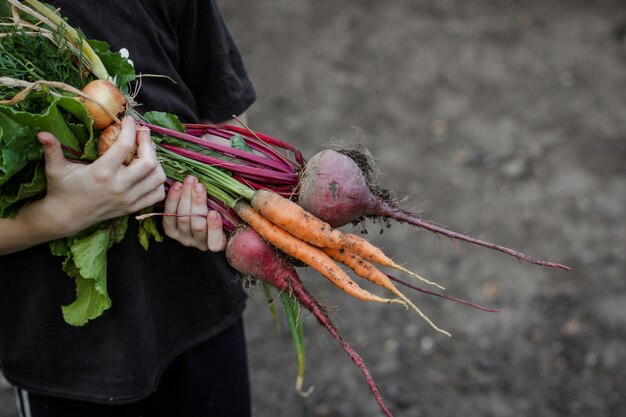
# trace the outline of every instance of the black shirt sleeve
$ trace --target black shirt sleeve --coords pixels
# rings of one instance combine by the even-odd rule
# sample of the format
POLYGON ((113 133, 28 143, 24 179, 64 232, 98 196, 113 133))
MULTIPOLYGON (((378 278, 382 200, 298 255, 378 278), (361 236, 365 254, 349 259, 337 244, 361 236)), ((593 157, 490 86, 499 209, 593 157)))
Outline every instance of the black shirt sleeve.
POLYGON ((242 62, 242 59, 225 24, 214 0, 190 0, 184 23, 181 28, 179 46, 181 61, 181 74, 196 100, 200 117, 219 122, 242 113, 255 98, 255 94, 242 62))
POLYGON ((257 98, 239 53, 215 0, 48 0, 53 5, 61 8, 61 13, 69 19, 69 23, 80 28, 88 38, 108 41, 112 51, 127 50, 138 74, 166 76, 162 77, 143 77, 136 101, 141 105, 136 109, 141 112, 156 110, 175 114, 184 122, 197 122, 201 119, 221 122, 245 111, 257 98))

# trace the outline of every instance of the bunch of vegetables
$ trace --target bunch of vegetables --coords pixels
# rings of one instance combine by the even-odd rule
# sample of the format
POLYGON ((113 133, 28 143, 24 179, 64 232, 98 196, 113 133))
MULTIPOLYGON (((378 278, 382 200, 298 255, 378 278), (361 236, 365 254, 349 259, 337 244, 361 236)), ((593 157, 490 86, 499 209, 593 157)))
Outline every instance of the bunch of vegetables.
MULTIPOLYGON (((59 139, 68 158, 89 164, 110 147, 119 132, 120 118, 125 114, 132 115, 138 123, 151 131, 159 159, 170 183, 194 174, 207 190, 209 207, 220 212, 229 238, 225 256, 235 269, 262 282, 268 294, 276 289, 283 303, 299 359, 297 389, 301 392, 304 367, 301 317, 298 313, 298 304, 306 308, 333 337, 363 373, 384 414, 391 415, 361 358, 340 334, 319 302, 309 293, 298 276, 295 266, 306 266, 314 269, 346 293, 361 300, 383 303, 397 303, 411 308, 439 332, 450 335, 435 325, 395 284, 400 284, 427 293, 481 307, 419 287, 388 274, 385 269, 394 269, 431 285, 439 286, 397 264, 388 256, 361 236, 344 232, 339 227, 369 217, 383 217, 423 228, 442 235, 494 249, 535 264, 568 270, 564 265, 539 260, 510 249, 453 232, 419 218, 390 201, 389 194, 372 183, 372 161, 365 149, 325 150, 306 161, 298 150, 287 143, 242 126, 183 124, 173 115, 157 112, 139 114, 134 110, 131 84, 137 77, 131 65, 102 42, 89 40, 65 22, 58 12, 35 0, 1 0, 0 5, 0 183, 0 217, 14 216, 25 204, 44 195, 46 189, 42 150, 34 135, 41 130, 50 131, 59 139), (389 291, 391 298, 373 294, 351 278, 346 270, 389 291), (222 140, 207 140, 205 134, 222 140)), ((76 281, 77 300, 63 308, 64 320, 73 325, 81 325, 101 315, 112 304, 106 291, 106 250, 124 238, 129 218, 123 217, 95 225, 73 236, 50 243, 52 253, 64 257, 63 270, 76 281)), ((151 211, 138 217, 141 221, 139 239, 147 250, 150 238, 162 239, 154 222, 154 215, 169 215, 151 211)), ((134 155, 130 154, 126 162, 131 164, 134 155)))

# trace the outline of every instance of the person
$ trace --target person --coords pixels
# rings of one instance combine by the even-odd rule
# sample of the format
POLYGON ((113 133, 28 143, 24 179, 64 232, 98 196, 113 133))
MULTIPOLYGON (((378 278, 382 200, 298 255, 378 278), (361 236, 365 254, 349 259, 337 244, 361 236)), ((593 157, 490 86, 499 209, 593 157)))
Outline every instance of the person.
MULTIPOLYGON (((22 209, 14 218, 0 220, 0 368, 8 381, 15 386, 20 414, 36 417, 161 416, 249 416, 252 412, 242 317, 246 296, 223 253, 225 238, 219 215, 207 211, 205 191, 193 176, 171 186, 166 197, 163 174, 147 132, 138 129, 130 118, 125 118, 118 140, 106 154, 90 165, 75 164, 64 158, 59 144, 51 134, 43 132, 37 136, 44 150, 48 187, 46 196, 22 209), (75 300, 75 284, 61 269, 61 259, 52 255, 46 242, 75 233, 89 225, 157 204, 165 198, 164 211, 182 214, 201 213, 207 217, 173 217, 162 220, 165 242, 152 244, 146 252, 136 240, 137 222, 131 221, 124 241, 108 250, 108 291, 114 305, 101 316, 80 328, 64 323, 60 307, 75 300), (126 167, 121 162, 134 139, 138 139, 137 158, 126 167)), ((59 8, 72 25, 81 29, 88 38, 107 41, 113 51, 127 50, 138 74, 162 74, 172 79, 144 77, 137 98, 140 111, 157 110, 175 114, 184 122, 223 122, 235 115, 244 115, 257 96, 215 0, 83 0, 52 0, 47 3, 59 8)))

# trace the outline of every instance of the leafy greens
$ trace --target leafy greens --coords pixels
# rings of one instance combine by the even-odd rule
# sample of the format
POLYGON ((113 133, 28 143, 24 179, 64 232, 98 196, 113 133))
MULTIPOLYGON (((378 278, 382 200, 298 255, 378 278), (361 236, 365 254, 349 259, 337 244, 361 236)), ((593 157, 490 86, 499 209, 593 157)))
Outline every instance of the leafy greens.
MULTIPOLYGON (((68 93, 50 88, 43 88, 30 94, 24 100, 14 105, 0 104, 0 217, 6 218, 16 215, 23 206, 45 195, 46 185, 42 148, 36 139, 36 133, 46 130, 55 135, 61 143, 68 158, 90 161, 96 160, 97 154, 92 120, 82 103, 76 100, 68 93)), ((65 38, 64 25, 52 30, 54 35, 50 38, 43 36, 25 36, 24 28, 14 25, 9 10, 9 3, 3 0, 0 7, 0 57, 0 99, 8 100, 21 90, 2 82, 2 77, 18 76, 25 81, 59 81, 80 89, 95 77, 84 72, 82 55, 73 55, 65 38)), ((63 318, 71 325, 80 326, 99 316, 111 306, 106 283, 107 250, 124 238, 128 222, 126 216, 95 225, 72 236, 54 241, 49 244, 52 254, 63 258, 62 268, 76 283, 76 301, 62 308, 63 318)), ((81 34, 78 43, 86 42, 93 48, 111 77, 122 91, 129 92, 129 83, 135 79, 134 68, 118 53, 113 53, 105 42, 84 39, 81 34)), ((149 238, 162 239, 153 222, 145 222, 140 229, 140 242, 147 248, 149 238)))

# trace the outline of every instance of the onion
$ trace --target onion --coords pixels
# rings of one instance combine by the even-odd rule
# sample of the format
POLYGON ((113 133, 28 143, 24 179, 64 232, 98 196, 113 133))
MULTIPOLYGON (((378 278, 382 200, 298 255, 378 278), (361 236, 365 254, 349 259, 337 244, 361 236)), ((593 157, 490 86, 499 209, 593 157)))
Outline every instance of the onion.
MULTIPOLYGON (((104 129, 98 139, 97 143, 98 155, 101 156, 114 144, 118 137, 121 130, 121 125, 117 123, 114 123, 104 129)), ((131 163, 135 157, 135 148, 127 156, 123 164, 127 165, 131 163)))
POLYGON ((111 125, 114 121, 118 121, 113 116, 117 117, 124 112, 126 105, 126 99, 119 89, 111 82, 104 80, 96 80, 87 84, 81 91, 91 99, 81 98, 81 100, 94 121, 94 129, 103 129, 111 125))

